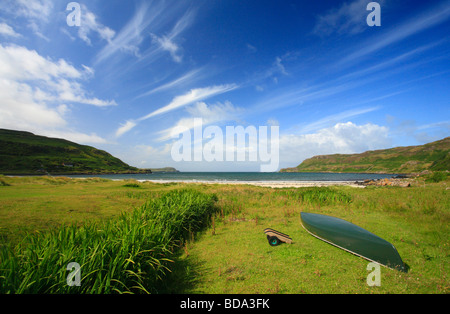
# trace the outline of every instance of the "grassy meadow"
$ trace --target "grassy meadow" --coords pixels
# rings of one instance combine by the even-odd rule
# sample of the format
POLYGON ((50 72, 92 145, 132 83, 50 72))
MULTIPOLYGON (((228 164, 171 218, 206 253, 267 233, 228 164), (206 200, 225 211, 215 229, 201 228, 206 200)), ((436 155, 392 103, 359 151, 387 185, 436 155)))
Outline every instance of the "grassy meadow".
POLYGON ((96 179, 70 179, 62 177, 27 177, 13 178, 0 176, 0 293, 275 293, 286 294, 309 293, 449 293, 449 234, 450 206, 448 175, 442 178, 419 178, 408 188, 371 186, 364 189, 348 187, 287 188, 277 189, 244 185, 198 184, 137 182, 96 179), (312 237, 300 225, 300 211, 332 215, 355 223, 394 244, 408 268, 407 274, 381 266, 381 286, 367 286, 367 261, 312 237), (269 227, 291 235, 294 243, 270 247, 262 230, 269 227), (71 287, 66 284, 68 262, 78 262, 81 266, 81 285, 71 287))

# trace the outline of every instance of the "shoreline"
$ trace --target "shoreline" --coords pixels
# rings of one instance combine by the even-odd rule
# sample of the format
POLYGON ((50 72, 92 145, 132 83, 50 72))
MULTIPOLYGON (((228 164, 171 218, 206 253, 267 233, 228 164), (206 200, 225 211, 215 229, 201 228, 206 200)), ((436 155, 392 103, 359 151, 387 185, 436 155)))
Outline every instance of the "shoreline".
POLYGON ((316 187, 339 186, 348 186, 360 188, 365 188, 365 186, 354 181, 225 181, 227 180, 222 181, 194 180, 185 181, 187 180, 135 180, 141 182, 150 182, 160 184, 175 183, 198 184, 211 184, 234 185, 251 185, 255 186, 275 188, 306 187, 316 187))
MULTIPOLYGON (((389 186, 410 187, 412 182, 410 178, 392 178, 356 180, 229 180, 215 180, 179 179, 148 179, 126 178, 106 178, 107 180, 116 181, 127 181, 132 180, 136 182, 151 182, 157 184, 181 183, 186 184, 207 184, 211 185, 215 184, 228 185, 249 185, 262 187, 279 188, 292 188, 315 187, 346 186, 356 188, 364 188, 369 185, 382 186, 389 186)), ((83 179, 100 178, 95 176, 89 177, 82 176, 77 178, 66 176, 49 176, 54 178, 63 177, 76 180, 77 179, 83 179)), ((27 177, 29 176, 6 175, 6 177, 27 177)), ((43 176, 35 176, 39 178, 43 176)))

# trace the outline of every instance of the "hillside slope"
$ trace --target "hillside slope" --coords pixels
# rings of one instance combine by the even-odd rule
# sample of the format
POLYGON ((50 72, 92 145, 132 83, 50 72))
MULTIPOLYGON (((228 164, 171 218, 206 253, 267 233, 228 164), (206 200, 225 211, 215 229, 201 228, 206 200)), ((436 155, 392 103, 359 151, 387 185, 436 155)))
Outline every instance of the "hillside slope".
POLYGON ((332 172, 375 173, 417 173, 425 170, 438 171, 450 170, 450 136, 441 140, 418 146, 399 147, 381 150, 369 151, 359 154, 339 154, 315 156, 302 162, 298 167, 282 169, 281 172, 332 172))
POLYGON ((0 174, 71 174, 78 173, 82 174, 121 173, 135 173, 152 172, 148 170, 142 170, 130 166, 119 159, 102 150, 86 145, 82 145, 62 139, 51 138, 35 135, 29 132, 0 129, 0 174))

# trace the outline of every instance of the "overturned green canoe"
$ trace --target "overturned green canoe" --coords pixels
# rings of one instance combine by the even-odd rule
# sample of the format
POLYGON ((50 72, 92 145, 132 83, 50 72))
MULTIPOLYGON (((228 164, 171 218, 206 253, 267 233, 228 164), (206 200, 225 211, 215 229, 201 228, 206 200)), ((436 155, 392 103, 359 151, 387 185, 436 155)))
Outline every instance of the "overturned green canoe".
POLYGON ((401 271, 406 272, 406 269, 400 256, 396 249, 392 244, 372 233, 347 221, 338 218, 325 215, 301 212, 301 218, 303 227, 312 235, 326 242, 371 261, 378 263, 387 267, 401 271))

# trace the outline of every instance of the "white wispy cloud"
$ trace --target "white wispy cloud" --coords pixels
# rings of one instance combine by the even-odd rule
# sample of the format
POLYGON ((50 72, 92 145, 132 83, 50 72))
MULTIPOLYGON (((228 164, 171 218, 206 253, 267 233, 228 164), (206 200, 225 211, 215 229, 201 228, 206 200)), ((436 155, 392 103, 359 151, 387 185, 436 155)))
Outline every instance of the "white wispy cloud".
POLYGON ((295 127, 292 129, 296 129, 296 133, 300 134, 304 134, 310 132, 316 131, 330 126, 330 125, 334 125, 355 117, 375 111, 380 109, 379 105, 374 107, 360 108, 345 111, 335 114, 327 116, 318 120, 299 127, 295 127))
MULTIPOLYGON (((284 64, 286 60, 291 58, 290 53, 285 53, 287 54, 281 56, 276 56, 274 61, 264 69, 255 73, 246 83, 247 84, 254 86, 255 90, 259 92, 266 90, 267 86, 273 83, 277 84, 280 77, 288 76, 290 75, 286 68, 285 64, 284 64)), ((255 52, 250 51, 251 54, 255 52)), ((250 50, 252 48, 246 48, 250 50)), ((247 46, 254 47, 249 45, 247 46)))
POLYGON ((259 113, 267 111, 274 111, 278 109, 293 106, 300 106, 307 102, 310 102, 328 98, 329 97, 355 88, 365 84, 369 81, 373 80, 373 78, 369 77, 361 80, 355 80, 347 82, 341 82, 325 81, 322 83, 311 85, 307 85, 299 87, 298 85, 289 86, 285 88, 278 89, 271 93, 263 100, 254 104, 252 110, 259 112, 259 113))
POLYGON ((2 10, 4 10, 10 14, 17 17, 25 17, 28 21, 27 25, 33 32, 36 35, 47 41, 51 41, 42 32, 42 26, 48 23, 54 7, 54 4, 52 0, 2 0, 2 10))
POLYGON ((174 97, 172 101, 168 104, 136 120, 128 120, 134 122, 125 123, 116 131, 116 135, 120 136, 129 131, 138 124, 137 123, 159 115, 164 114, 169 112, 194 103, 203 100, 205 100, 216 95, 223 94, 239 87, 235 84, 226 84, 224 85, 211 86, 209 87, 192 89, 185 94, 178 96, 174 97))
POLYGON ((49 130, 45 129, 41 130, 38 134, 50 137, 60 138, 75 142, 75 143, 94 144, 109 144, 108 140, 94 133, 87 134, 68 128, 65 130, 49 130))
POLYGON ((71 134, 85 141, 89 139, 97 143, 102 141, 97 135, 89 135, 73 131, 69 128, 66 117, 70 110, 69 104, 79 103, 97 106, 105 106, 116 105, 114 100, 103 100, 93 97, 88 97, 88 93, 83 87, 81 82, 93 75, 91 68, 85 67, 78 69, 63 59, 53 60, 42 56, 35 51, 21 46, 12 45, 4 46, 0 44, 0 99, 2 99, 0 110, 0 126, 5 128, 27 130, 45 135, 66 134, 71 134))
MULTIPOLYGON (((366 8, 369 1, 365 0, 358 0, 350 2, 344 2, 340 7, 332 9, 323 15, 318 16, 316 24, 312 32, 321 36, 328 36, 334 33, 341 34, 348 34, 350 35, 360 33, 368 28, 366 21, 366 18, 369 13, 366 8)), ((376 1, 381 5, 383 5, 384 1, 376 1)))
POLYGON ((14 2, 17 6, 15 12, 16 14, 35 19, 47 20, 50 15, 53 8, 53 2, 50 0, 14 0, 5 2, 14 2))
POLYGON ((4 46, 0 44, 0 59, 2 62, 2 67, 0 67, 0 74, 2 78, 5 78, 17 80, 41 80, 48 81, 57 77, 62 77, 74 79, 82 78, 82 72, 78 70, 63 59, 57 61, 53 61, 40 55, 34 50, 30 50, 22 46, 10 45, 4 46))
POLYGON ((87 93, 80 83, 67 80, 68 79, 58 79, 57 81, 48 83, 48 87, 53 87, 53 92, 57 92, 52 95, 53 96, 48 97, 48 100, 59 101, 63 101, 73 103, 77 103, 91 105, 99 107, 117 106, 117 103, 113 100, 103 100, 96 97, 88 97, 87 93))
POLYGON ((159 147, 146 144, 141 144, 133 146, 128 149, 126 154, 121 155, 120 151, 117 156, 122 160, 126 160, 130 164, 136 165, 142 168, 161 168, 169 166, 173 166, 170 164, 171 156, 171 150, 172 146, 169 142, 159 147))
POLYGON ((81 4, 81 13, 82 11, 80 25, 78 28, 78 36, 89 45, 91 45, 91 40, 89 37, 91 33, 97 33, 100 38, 108 42, 112 42, 111 41, 115 35, 115 31, 108 27, 101 24, 98 20, 98 18, 93 12, 89 11, 85 4, 81 4))
POLYGON ((179 63, 182 61, 182 57, 179 53, 180 47, 169 37, 165 36, 159 37, 153 34, 152 35, 153 41, 160 46, 161 49, 169 52, 172 58, 175 62, 179 63))
POLYGON ((278 72, 284 75, 288 75, 287 71, 286 71, 285 67, 282 63, 282 59, 280 57, 276 57, 275 64, 274 62, 274 67, 276 68, 278 72))
POLYGON ((178 14, 183 3, 167 3, 162 1, 154 2, 146 2, 142 1, 138 6, 132 17, 112 39, 111 32, 103 32, 105 36, 109 36, 108 44, 95 56, 95 63, 97 64, 111 58, 119 52, 124 52, 135 55, 138 61, 151 60, 159 53, 165 51, 169 53, 174 61, 178 63, 182 61, 182 49, 176 41, 177 37, 192 24, 195 14, 195 10, 191 9, 187 10, 177 21, 170 31, 166 34, 157 35, 161 29, 167 29, 167 24, 178 14), (152 40, 153 44, 147 50, 141 51, 141 45, 148 38, 152 40))
POLYGON ((121 136, 132 129, 133 128, 137 125, 137 122, 130 120, 129 120, 124 123, 117 129, 115 133, 116 137, 120 137, 121 136))
POLYGON ((3 35, 11 37, 20 37, 21 35, 15 32, 13 28, 7 24, 5 23, 0 23, 0 35, 3 35))
POLYGON ((203 70, 203 68, 199 68, 190 71, 175 79, 167 83, 163 84, 148 91, 138 95, 135 99, 145 97, 153 94, 158 92, 162 92, 171 89, 181 86, 188 83, 192 83, 200 75, 203 70))
POLYGON ((118 33, 114 38, 110 40, 106 46, 98 53, 95 59, 95 63, 99 63, 111 57, 119 51, 125 51, 130 52, 136 55, 139 55, 139 46, 143 39, 143 32, 161 12, 163 8, 160 6, 153 6, 151 12, 149 9, 149 4, 145 2, 141 2, 134 15, 118 33))
POLYGON ((252 53, 256 53, 258 50, 256 47, 248 43, 246 45, 248 52, 252 53))
POLYGON ((172 58, 175 62, 180 63, 182 60, 181 48, 175 41, 177 37, 191 25, 195 16, 195 11, 189 9, 177 22, 169 34, 160 36, 160 37, 154 34, 152 34, 153 41, 163 50, 169 52, 172 58))
POLYGON ((271 66, 265 72, 260 75, 257 75, 255 79, 258 80, 262 80, 267 78, 271 78, 276 81, 277 81, 277 75, 288 75, 288 73, 283 62, 286 57, 286 56, 279 57, 277 56, 271 66))
POLYGON ((191 130, 195 127, 194 119, 202 119, 202 125, 205 126, 216 123, 221 123, 227 121, 237 120, 244 113, 245 109, 234 106, 230 101, 226 101, 223 103, 218 103, 209 105, 204 102, 198 102, 193 105, 186 108, 186 112, 190 115, 181 119, 173 126, 159 132, 160 136, 157 140, 164 141, 171 139, 174 131, 180 129, 191 130))
POLYGON ((225 85, 220 85, 201 88, 192 89, 187 93, 181 96, 177 96, 167 105, 154 111, 143 117, 138 120, 140 121, 145 120, 155 116, 163 114, 184 106, 191 104, 195 102, 209 98, 216 95, 228 92, 239 87, 235 84, 227 84, 225 85))
POLYGON ((413 139, 419 143, 419 144, 423 144, 442 139, 450 135, 450 120, 436 122, 418 125, 418 121, 414 119, 406 119, 403 117, 397 117, 389 115, 388 114, 387 119, 388 125, 394 137, 402 137, 406 136, 413 139))
MULTIPOLYGON (((332 77, 324 76, 320 73, 311 76, 316 83, 310 84, 306 81, 299 85, 298 83, 268 92, 263 100, 257 102, 252 106, 254 111, 261 113, 265 111, 273 111, 283 108, 294 106, 299 106, 325 100, 330 101, 331 97, 350 91, 375 82, 383 80, 395 74, 401 73, 427 63, 433 60, 423 58, 416 62, 407 62, 424 52, 433 49, 446 42, 446 38, 426 45, 417 47, 398 55, 394 55, 389 59, 374 63, 373 65, 352 71, 343 72, 344 74, 332 77)), ((404 92, 408 89, 403 88, 394 92, 380 94, 376 97, 369 97, 365 101, 352 106, 359 106, 364 103, 368 103, 387 98, 404 92)), ((405 85, 412 81, 401 81, 399 84, 405 85)), ((325 65, 329 68, 334 67, 335 63, 325 65)), ((429 78, 431 76, 425 76, 422 78, 415 78, 414 80, 429 78)), ((445 71, 432 75, 434 76, 446 73, 445 71)), ((292 72, 296 74, 299 72, 292 72)))
POLYGON ((347 56, 338 62, 338 66, 341 66, 345 63, 352 61, 356 61, 370 54, 418 33, 447 21, 450 17, 450 1, 445 1, 435 6, 431 9, 412 18, 400 25, 376 38, 371 38, 365 44, 358 45, 359 49, 347 56))
POLYGON ((449 40, 445 38, 425 45, 420 46, 398 55, 394 56, 394 55, 390 58, 374 64, 374 65, 362 68, 358 70, 352 71, 340 77, 340 79, 354 79, 360 77, 365 77, 371 74, 381 71, 386 72, 393 69, 398 69, 398 64, 407 63, 406 68, 417 66, 421 65, 430 61, 431 60, 422 58, 417 63, 405 62, 412 59, 418 55, 425 53, 427 51, 439 46, 448 41, 449 40))

